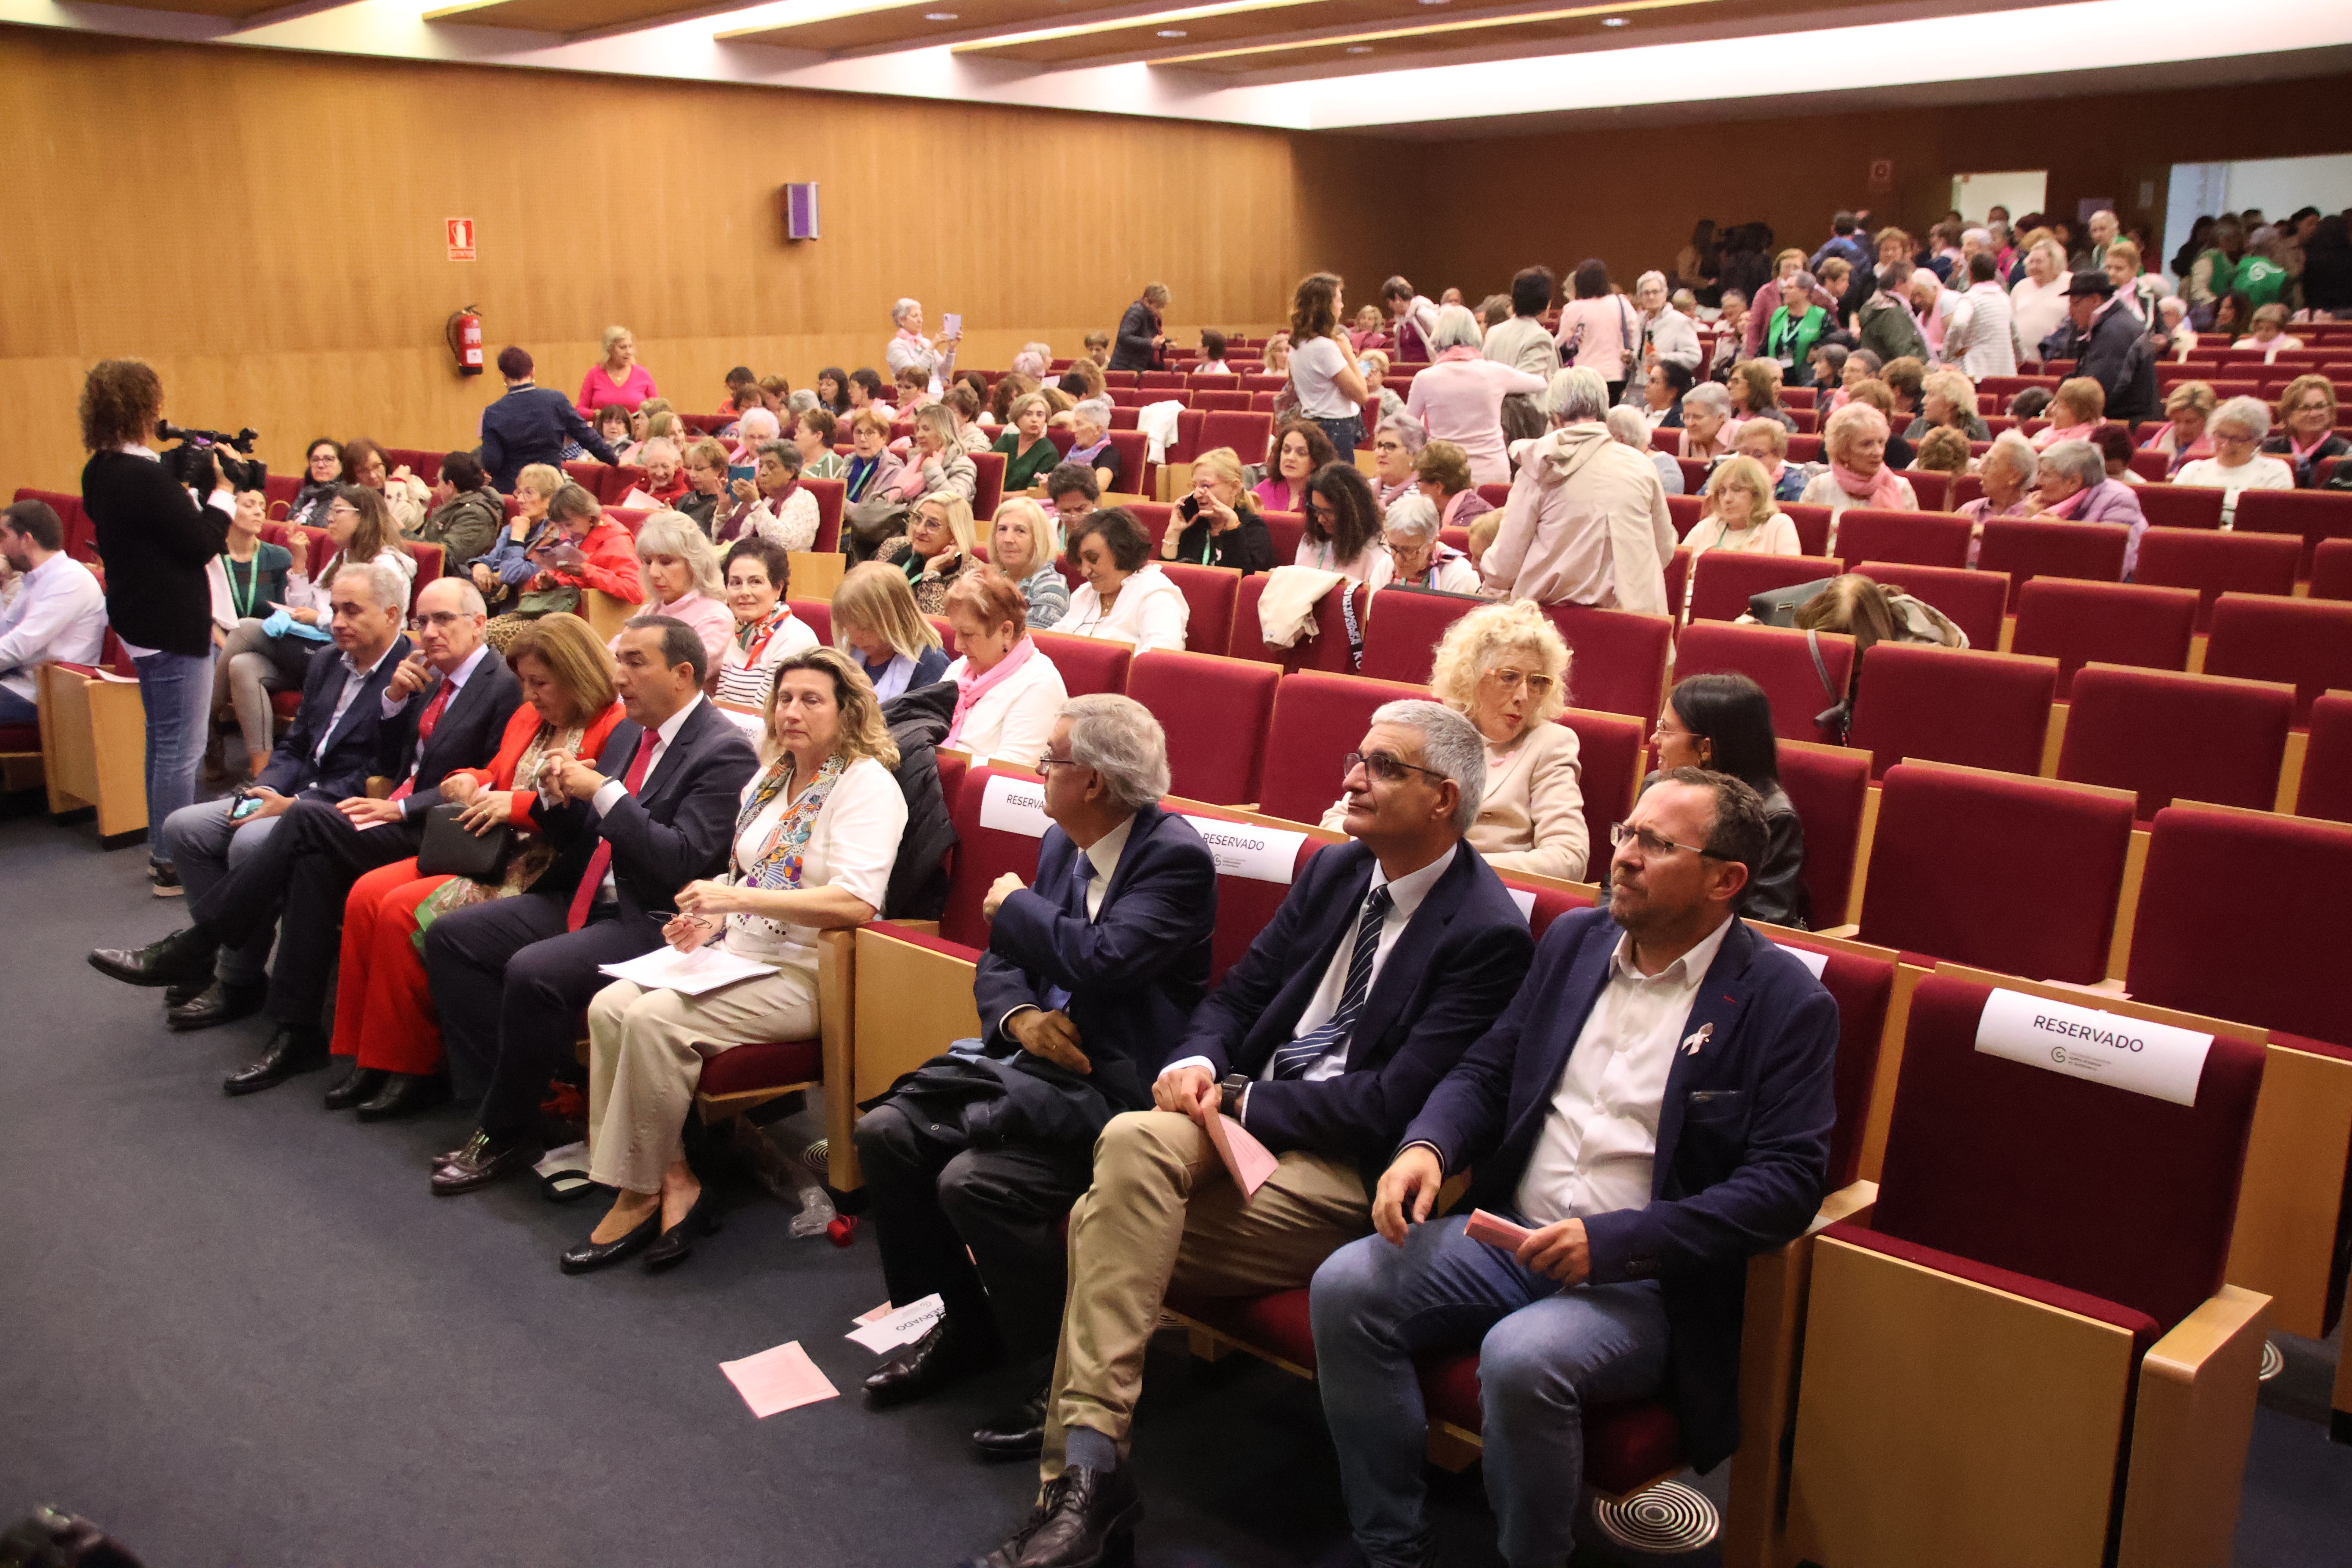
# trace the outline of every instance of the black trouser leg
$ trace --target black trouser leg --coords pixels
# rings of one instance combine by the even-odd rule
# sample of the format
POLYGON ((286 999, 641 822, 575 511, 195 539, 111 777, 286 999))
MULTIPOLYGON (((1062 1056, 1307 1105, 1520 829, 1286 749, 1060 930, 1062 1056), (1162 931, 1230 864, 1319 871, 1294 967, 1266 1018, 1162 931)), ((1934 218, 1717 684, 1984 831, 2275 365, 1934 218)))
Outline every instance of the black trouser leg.
POLYGON ((949 1162, 939 1181, 940 1205, 975 1258, 1007 1353, 1024 1360, 1050 1356, 1057 1341, 1067 1285, 1066 1242, 1062 1226, 1067 1213, 1091 1182, 1092 1147, 1034 1144, 966 1149, 949 1162))
POLYGON ((900 1307, 936 1292, 940 1295, 946 1317, 965 1331, 986 1333, 990 1319, 988 1298, 959 1233, 940 1206, 940 1174, 963 1149, 962 1127, 936 1125, 893 1100, 866 1113, 858 1123, 854 1135, 891 1302, 900 1307))

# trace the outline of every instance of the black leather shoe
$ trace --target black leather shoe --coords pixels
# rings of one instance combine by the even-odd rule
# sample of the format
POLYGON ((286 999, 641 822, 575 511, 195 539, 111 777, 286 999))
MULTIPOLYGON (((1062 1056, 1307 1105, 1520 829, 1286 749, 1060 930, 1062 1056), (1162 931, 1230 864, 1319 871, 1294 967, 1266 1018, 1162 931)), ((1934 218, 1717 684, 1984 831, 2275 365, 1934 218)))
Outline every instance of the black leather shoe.
POLYGON ((499 1142, 478 1129, 461 1149, 432 1173, 431 1189, 435 1195, 456 1195, 478 1190, 529 1167, 540 1157, 540 1152, 523 1139, 499 1142))
POLYGON ((1035 1459, 1042 1451, 1051 1385, 1043 1386, 1019 1407, 991 1416, 971 1433, 971 1442, 984 1457, 1004 1459, 1035 1459))
POLYGON ((885 1407, 920 1399, 980 1368, 987 1359, 967 1332, 960 1331, 950 1319, 942 1318, 920 1340, 897 1352, 863 1380, 863 1386, 875 1407, 885 1407))
POLYGON ((224 1092, 232 1097, 247 1095, 270 1089, 294 1076, 324 1068, 331 1059, 326 1035, 316 1029, 300 1029, 280 1026, 272 1036, 263 1056, 223 1082, 224 1092))
POLYGON ((394 1119, 418 1112, 446 1101, 451 1094, 445 1079, 438 1074, 417 1075, 392 1072, 382 1074, 379 1091, 356 1106, 357 1119, 362 1122, 394 1119))
POLYGON ((210 979, 199 979, 184 983, 176 983, 165 987, 163 1000, 167 1011, 184 1006, 198 998, 211 986, 210 979))
POLYGON ((560 1260, 562 1270, 567 1274, 578 1274, 594 1271, 618 1263, 647 1248, 660 1234, 660 1210, 658 1204, 645 1221, 614 1241, 600 1244, 586 1240, 563 1253, 560 1260))
POLYGON ((209 980, 217 949, 216 942, 198 927, 186 927, 139 950, 99 949, 89 953, 88 962, 102 973, 132 985, 160 987, 209 980))
POLYGON ((168 1027, 174 1032, 192 1032, 224 1025, 259 1012, 267 999, 267 984, 236 985, 215 982, 184 1005, 166 1007, 165 1020, 168 1027))
POLYGON ((648 1272, 658 1272, 677 1265, 689 1256, 698 1237, 715 1233, 719 1224, 711 1209, 709 1189, 705 1187, 678 1224, 661 1232, 659 1237, 646 1253, 645 1267, 648 1272))
POLYGON ((326 1110, 337 1111, 353 1110, 381 1092, 387 1075, 385 1070, 354 1067, 347 1076, 325 1093, 322 1100, 326 1110))
POLYGON ((1108 1472, 1073 1467, 1048 1483, 1035 1510, 1012 1540, 979 1562, 998 1568, 1097 1568, 1129 1554, 1132 1534, 1142 1515, 1142 1506, 1131 1478, 1131 1467, 1122 1466, 1108 1472))

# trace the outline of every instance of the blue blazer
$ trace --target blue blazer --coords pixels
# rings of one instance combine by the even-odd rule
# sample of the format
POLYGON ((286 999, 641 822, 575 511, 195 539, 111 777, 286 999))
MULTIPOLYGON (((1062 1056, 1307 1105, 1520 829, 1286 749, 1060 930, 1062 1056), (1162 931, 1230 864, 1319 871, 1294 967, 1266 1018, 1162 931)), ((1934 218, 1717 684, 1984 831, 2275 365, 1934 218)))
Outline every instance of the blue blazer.
MULTIPOLYGON (((1534 949, 1528 922, 1484 858, 1459 843, 1453 859, 1400 933, 1370 989, 1349 1046, 1345 1071, 1330 1079, 1255 1082, 1249 1092, 1244 1124, 1271 1151, 1302 1149, 1358 1162, 1370 1185, 1431 1090, 1508 1005, 1528 970, 1534 949)), ((1205 1057, 1220 1078, 1235 1070, 1256 1079, 1277 1047, 1289 1042, 1368 893, 1374 867, 1372 851, 1353 841, 1322 849, 1310 860, 1272 920, 1192 1018, 1187 1036, 1169 1058, 1205 1057)))
MULTIPOLYGON (((1669 1325, 1668 1390, 1683 1426, 1685 1450, 1696 1468, 1708 1469, 1738 1447, 1738 1365, 1747 1259, 1800 1236, 1820 1205, 1835 1117, 1832 1075, 1840 1017, 1835 1002, 1801 962, 1741 922, 1733 924, 1703 981, 1682 1037, 1708 1030, 1696 1050, 1676 1049, 1659 1116, 1650 1204, 1586 1218, 1593 1284, 1662 1279, 1669 1325)), ((1580 910, 1549 927, 1525 988, 1434 1091, 1402 1139, 1432 1144, 1448 1173, 1475 1166, 1469 1202, 1495 1212, 1516 1213, 1516 1192, 1542 1132, 1571 1052, 1603 987, 1622 931, 1601 910, 1580 910)))
POLYGON ((409 637, 401 634, 375 667, 337 721, 333 711, 349 670, 340 651, 329 644, 308 662, 301 706, 256 782, 288 796, 312 792, 335 802, 365 794, 368 778, 375 772, 382 733, 382 695, 393 673, 412 651, 409 637), (327 748, 313 761, 322 737, 327 748))
POLYGON ((1192 1013, 1207 993, 1216 909, 1216 872, 1213 856, 1198 832, 1181 817, 1149 804, 1139 810, 1096 920, 1089 923, 1076 871, 1082 854, 1059 826, 1049 827, 1041 846, 1034 886, 1009 896, 1000 906, 974 979, 975 998, 992 1054, 1020 1053, 1019 1066, 1038 1062, 1002 1031, 1002 1020, 1017 1007, 1045 1006, 1048 986, 1070 992, 1066 1008, 1093 1069, 1083 1079, 1119 1110, 1149 1108, 1150 1085, 1192 1013))
POLYGON ((494 488, 511 495, 520 468, 534 463, 560 465, 567 438, 609 465, 617 461, 612 449, 580 416, 567 396, 560 391, 534 386, 514 387, 484 409, 481 418, 481 459, 494 488))

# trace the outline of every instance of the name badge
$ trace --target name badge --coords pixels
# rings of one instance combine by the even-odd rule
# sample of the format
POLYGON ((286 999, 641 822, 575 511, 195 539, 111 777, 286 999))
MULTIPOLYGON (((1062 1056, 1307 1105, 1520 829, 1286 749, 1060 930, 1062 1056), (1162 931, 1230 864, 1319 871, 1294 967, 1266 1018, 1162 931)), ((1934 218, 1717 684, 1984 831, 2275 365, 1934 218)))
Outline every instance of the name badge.
POLYGON ((987 781, 980 815, 982 827, 1041 839, 1051 824, 1044 810, 1044 786, 1042 782, 993 773, 987 781))
POLYGON ((1183 818, 1200 834, 1213 856, 1218 874, 1286 885, 1291 884, 1297 854, 1307 837, 1304 832, 1188 816, 1183 818))
POLYGON ((1989 1055, 2187 1106, 2192 1106, 2213 1036, 2071 1004, 1996 988, 1989 996, 1979 1019, 1974 1048, 1989 1055))

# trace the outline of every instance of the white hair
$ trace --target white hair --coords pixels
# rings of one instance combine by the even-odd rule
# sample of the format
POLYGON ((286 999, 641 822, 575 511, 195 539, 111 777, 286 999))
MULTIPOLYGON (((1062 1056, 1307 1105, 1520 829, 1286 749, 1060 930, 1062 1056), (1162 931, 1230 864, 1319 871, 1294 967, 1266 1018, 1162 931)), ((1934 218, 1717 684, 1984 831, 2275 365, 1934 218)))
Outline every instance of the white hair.
POLYGON ((775 415, 762 406, 744 411, 738 422, 738 435, 740 441, 748 447, 762 440, 772 440, 781 435, 781 426, 775 415))
POLYGON ((1424 541, 1434 539, 1440 531, 1440 517, 1434 503, 1413 489, 1390 504, 1386 510, 1383 521, 1384 531, 1403 533, 1424 541))
POLYGON ((335 574, 336 583, 346 577, 361 577, 368 583, 371 598, 375 607, 391 609, 404 616, 407 609, 410 583, 407 575, 387 562, 381 559, 363 563, 347 562, 335 574))
POLYGON ((1641 273, 1635 283, 1636 293, 1654 282, 1663 289, 1666 287, 1666 279, 1662 271, 1653 269, 1641 273))
POLYGON ((1466 834, 1476 820, 1486 787, 1486 743, 1483 736, 1466 718, 1441 703, 1424 699, 1385 703, 1372 712, 1371 724, 1390 724, 1413 731, 1422 738, 1423 766, 1453 781, 1461 794, 1453 822, 1457 834, 1466 834))
POLYGON ((1963 244, 1973 241, 1989 248, 1992 246, 1992 237, 1989 229, 1982 226, 1971 226, 1963 230, 1961 237, 1963 244))
POLYGON ((1400 413, 1380 422, 1375 434, 1388 432, 1394 434, 1409 454, 1417 454, 1426 444, 1428 437, 1425 425, 1419 419, 1408 414, 1400 413))
POLYGON ((1111 426, 1113 405, 1106 398, 1089 398, 1076 404, 1072 410, 1074 416, 1083 418, 1107 432, 1111 426))
POLYGON ((1160 800, 1168 791, 1171 782, 1164 731, 1156 718, 1139 701, 1118 693, 1091 693, 1066 700, 1056 716, 1071 720, 1069 742, 1072 760, 1102 774, 1112 799, 1130 811, 1160 800))
POLYGON ((1733 411, 1729 393, 1722 384, 1706 382, 1691 388, 1683 398, 1685 420, 1692 407, 1729 418, 1733 411))
POLYGON ((2208 420, 2209 429, 2217 432, 2225 424, 2249 433, 2257 443, 2268 436, 2271 425, 2270 413, 2266 405, 2257 398, 2249 396, 2237 396, 2221 403, 2208 420))
POLYGON ((1597 372, 1585 368, 1569 368, 1554 373, 1544 394, 1544 407, 1549 416, 1558 424, 1584 423, 1601 420, 1609 405, 1607 384, 1597 372))
POLYGON ((2189 307, 2185 300, 2176 295, 2167 295, 2160 298, 2157 303, 2160 314, 2169 319, 2177 321, 2187 315, 2189 307))
POLYGON ((1456 347, 1479 348, 1483 342, 1483 333, 1476 317, 1465 306, 1447 305, 1438 310, 1429 341, 1430 351, 1434 354, 1456 347))
POLYGON ((2087 489, 2103 481, 2106 478, 2104 458, 2098 448, 2086 440, 2070 440, 2053 444, 2040 454, 2040 468, 2076 480, 2078 488, 2087 489))
POLYGON ((1979 475, 1997 457, 2004 459, 2025 485, 2032 485, 2037 476, 2041 456, 2023 435, 2012 429, 2003 432, 1996 437, 1979 463, 1979 475))
POLYGON ((670 437, 650 437, 638 447, 636 455, 638 461, 636 466, 646 466, 648 460, 658 452, 667 452, 673 462, 680 460, 681 455, 677 442, 670 437))
POLYGON ((1635 450, 1645 451, 1649 449, 1651 442, 1649 426, 1640 413, 1629 405, 1620 405, 1609 409, 1602 419, 1612 439, 1635 450))
POLYGON ((895 301, 891 309, 891 317, 894 324, 902 322, 910 310, 919 308, 919 300, 908 297, 902 297, 895 301))

